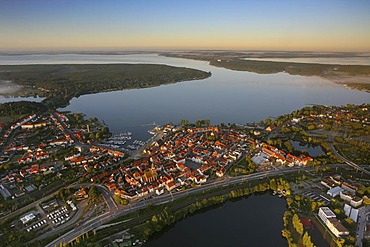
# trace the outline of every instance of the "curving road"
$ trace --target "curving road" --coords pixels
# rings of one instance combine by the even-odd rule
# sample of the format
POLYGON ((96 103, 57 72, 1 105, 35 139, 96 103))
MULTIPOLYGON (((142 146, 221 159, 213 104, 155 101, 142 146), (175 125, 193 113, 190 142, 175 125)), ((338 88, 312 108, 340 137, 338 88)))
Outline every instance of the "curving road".
POLYGON ((144 201, 137 202, 133 205, 123 206, 116 208, 110 207, 109 211, 90 220, 84 223, 78 227, 73 229, 45 246, 50 247, 59 246, 60 242, 68 243, 72 241, 79 236, 84 234, 89 231, 93 230, 117 217, 131 213, 144 208, 149 204, 159 205, 176 199, 201 192, 207 190, 219 187, 225 187, 229 185, 235 184, 247 181, 254 180, 271 176, 281 175, 294 172, 301 170, 308 171, 314 170, 314 167, 307 167, 303 168, 296 167, 287 169, 275 171, 271 171, 252 174, 238 177, 228 178, 204 185, 183 191, 167 194, 144 201))
POLYGON ((366 170, 365 168, 361 167, 348 159, 340 154, 338 152, 333 145, 334 144, 330 144, 330 146, 333 152, 336 156, 342 160, 348 165, 355 169, 360 171, 368 175, 370 175, 370 171, 366 170))

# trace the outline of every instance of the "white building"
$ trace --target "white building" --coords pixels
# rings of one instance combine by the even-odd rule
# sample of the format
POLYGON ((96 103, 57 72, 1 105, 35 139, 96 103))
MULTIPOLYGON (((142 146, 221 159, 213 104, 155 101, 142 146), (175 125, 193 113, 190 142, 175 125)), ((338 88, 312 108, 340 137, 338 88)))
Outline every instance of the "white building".
POLYGON ((340 237, 345 235, 349 235, 349 231, 341 224, 339 220, 336 219, 336 215, 327 207, 320 207, 319 210, 318 215, 328 228, 336 237, 340 237))
POLYGON ((352 207, 351 212, 349 216, 354 222, 357 222, 359 213, 359 210, 354 208, 353 209, 352 207))
POLYGON ((330 218, 332 219, 329 219, 327 226, 332 233, 338 238, 342 236, 349 235, 349 231, 340 223, 340 221, 335 218, 330 218))
POLYGON ((351 206, 356 207, 360 207, 362 205, 363 201, 363 199, 358 197, 356 197, 352 199, 350 203, 351 206))
POLYGON ((351 206, 356 207, 356 208, 361 206, 363 201, 363 199, 358 197, 351 194, 347 191, 344 191, 340 192, 340 198, 345 201, 348 202, 351 206))
POLYGON ((332 188, 328 190, 327 194, 331 196, 331 197, 335 197, 340 194, 340 192, 344 191, 345 190, 338 186, 333 188, 332 188))
POLYGON ((359 209, 352 208, 350 205, 346 204, 344 206, 345 215, 350 218, 355 222, 359 221, 358 220, 359 209))
POLYGON ((318 215, 325 224, 327 224, 328 220, 328 219, 332 218, 336 218, 336 215, 327 207, 320 207, 319 210, 318 215))
POLYGON ((31 213, 29 214, 28 214, 20 218, 20 220, 21 220, 23 224, 25 224, 34 219, 35 219, 36 216, 32 213, 31 213))

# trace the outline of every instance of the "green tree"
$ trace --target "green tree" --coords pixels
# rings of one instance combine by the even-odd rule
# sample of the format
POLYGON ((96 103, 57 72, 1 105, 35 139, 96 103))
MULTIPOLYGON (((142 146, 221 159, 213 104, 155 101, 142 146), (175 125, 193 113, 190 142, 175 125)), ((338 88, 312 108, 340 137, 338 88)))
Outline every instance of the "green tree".
POLYGON ((91 186, 88 193, 89 199, 89 203, 95 203, 97 202, 99 197, 101 193, 95 186, 91 186))
POLYGON ((271 179, 269 183, 270 185, 270 189, 276 191, 277 191, 277 184, 275 179, 273 179, 275 178, 271 179))
POLYGON ((302 236, 304 230, 303 225, 299 218, 297 214, 294 214, 293 217, 292 222, 295 229, 300 236, 302 236))
POLYGON ((304 246, 307 247, 314 247, 314 243, 313 245, 310 235, 309 237, 307 230, 303 236, 303 240, 302 238, 303 244, 304 246))
POLYGON ((311 211, 314 212, 318 209, 317 208, 318 204, 314 201, 312 201, 311 206, 311 211))
POLYGON ((187 120, 181 120, 180 123, 182 126, 186 126, 190 125, 190 122, 187 120))

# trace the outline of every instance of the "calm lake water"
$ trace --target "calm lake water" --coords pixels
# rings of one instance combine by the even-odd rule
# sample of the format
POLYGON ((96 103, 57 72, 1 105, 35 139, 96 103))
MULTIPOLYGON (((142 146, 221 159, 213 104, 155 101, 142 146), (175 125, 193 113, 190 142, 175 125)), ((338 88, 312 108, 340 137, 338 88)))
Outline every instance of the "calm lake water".
POLYGON ((281 231, 284 227, 283 224, 283 215, 286 208, 286 203, 284 199, 266 194, 264 195, 252 196, 235 201, 227 202, 220 206, 194 215, 176 223, 175 225, 164 232, 156 235, 144 246, 149 247, 177 246, 181 247, 226 246, 242 246, 269 247, 273 246, 278 247, 287 246, 287 242, 281 235, 281 231))
POLYGON ((310 156, 315 157, 319 155, 324 153, 321 147, 320 146, 312 147, 314 146, 304 145, 300 145, 300 142, 296 141, 291 141, 292 145, 293 145, 294 149, 301 151, 306 150, 309 154, 310 156))
MULTIPOLYGON (((210 66, 207 62, 157 56, 156 54, 133 55, 81 55, 65 54, 63 55, 40 55, 0 56, 0 64, 52 64, 75 63, 79 64, 94 63, 136 63, 163 64, 193 68, 212 72, 212 77, 202 80, 184 82, 152 88, 119 91, 87 95, 72 99, 71 104, 62 110, 84 113, 89 117, 97 117, 108 125, 112 132, 116 133, 124 130, 133 132, 135 139, 145 140, 151 135, 146 131, 153 127, 153 123, 165 124, 169 122, 179 123, 182 118, 193 122, 199 119, 210 119, 212 124, 227 123, 244 123, 261 121, 268 117, 275 117, 312 104, 337 105, 370 103, 370 94, 360 91, 350 90, 326 80, 315 77, 295 76, 283 73, 264 75, 246 72, 239 72, 210 66)), ((282 221, 282 216, 285 209, 285 201, 268 195, 263 195, 226 203, 221 207, 190 217, 178 223, 164 234, 158 236, 150 242, 147 246, 287 246, 286 241, 281 237, 282 221)), ((0 99, 0 102, 19 100, 20 99, 0 99)))
MULTIPOLYGON (((284 73, 262 75, 254 73, 234 71, 210 66, 207 62, 184 59, 164 57, 153 54, 125 55, 82 55, 64 54, 62 55, 36 55, 0 56, 0 64, 43 64, 52 63, 56 64, 71 63, 137 63, 164 64, 176 66, 194 68, 212 72, 212 77, 202 80, 184 82, 152 88, 128 90, 87 95, 72 99, 70 105, 62 110, 85 113, 89 117, 97 117, 105 122, 114 133, 124 130, 133 132, 137 139, 146 140, 149 136, 147 130, 151 129, 153 123, 165 124, 169 122, 179 123, 182 118, 193 122, 199 119, 210 119, 212 124, 227 123, 243 123, 261 121, 268 117, 273 117, 290 112, 311 104, 340 105, 349 103, 360 104, 370 102, 370 94, 345 88, 329 81, 314 77, 295 76, 284 73)), ((2 99, 7 102, 10 99, 2 99)))

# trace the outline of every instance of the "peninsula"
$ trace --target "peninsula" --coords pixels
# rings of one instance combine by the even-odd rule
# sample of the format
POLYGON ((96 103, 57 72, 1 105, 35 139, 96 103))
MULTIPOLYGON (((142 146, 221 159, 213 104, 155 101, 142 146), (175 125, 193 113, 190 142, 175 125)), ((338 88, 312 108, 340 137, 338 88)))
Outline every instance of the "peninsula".
POLYGON ((258 58, 268 59, 269 58, 310 58, 314 57, 327 58, 336 58, 352 56, 360 56, 352 53, 348 54, 344 53, 326 55, 312 53, 286 52, 285 53, 263 52, 259 53, 235 52, 207 51, 196 51, 192 52, 182 52, 162 53, 161 55, 173 57, 209 61, 211 65, 228 69, 239 71, 246 71, 261 74, 271 74, 285 72, 292 75, 311 76, 317 76, 351 88, 370 92, 370 65, 350 65, 330 64, 308 63, 288 62, 266 61, 252 60, 258 58))
POLYGON ((137 88, 144 88, 158 86, 164 84, 174 83, 182 81, 196 80, 205 79, 212 74, 206 72, 194 69, 164 65, 148 64, 79 64, 73 65, 71 64, 65 65, 0 65, 0 80, 10 81, 23 87, 16 92, 10 93, 9 96, 34 96, 45 97, 44 102, 53 107, 62 107, 68 105, 72 98, 87 94, 137 88))

